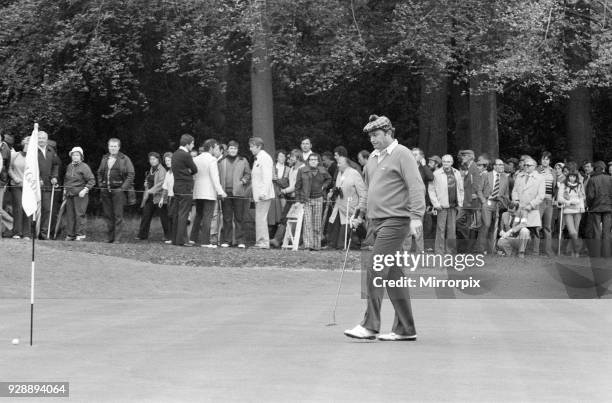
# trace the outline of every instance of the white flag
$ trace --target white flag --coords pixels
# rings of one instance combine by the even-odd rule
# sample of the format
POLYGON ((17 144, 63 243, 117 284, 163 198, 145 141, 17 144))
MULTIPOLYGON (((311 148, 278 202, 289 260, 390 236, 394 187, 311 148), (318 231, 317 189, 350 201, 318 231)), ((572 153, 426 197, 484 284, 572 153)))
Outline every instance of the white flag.
POLYGON ((33 131, 29 141, 26 156, 23 185, 22 198, 22 206, 26 215, 31 216, 35 214, 41 201, 40 178, 38 162, 38 124, 35 122, 33 131))

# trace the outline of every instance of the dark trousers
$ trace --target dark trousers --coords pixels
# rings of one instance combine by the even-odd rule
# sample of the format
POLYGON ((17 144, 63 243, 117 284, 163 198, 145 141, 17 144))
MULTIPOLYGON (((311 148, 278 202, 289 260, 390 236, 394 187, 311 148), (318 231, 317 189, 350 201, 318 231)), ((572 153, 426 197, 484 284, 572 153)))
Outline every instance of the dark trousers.
POLYGON ((174 240, 173 234, 175 234, 176 225, 175 218, 176 220, 177 208, 178 207, 174 197, 169 197, 166 207, 167 208, 168 228, 168 233, 167 240, 174 240))
POLYGON ((497 234, 491 233, 495 227, 495 223, 498 218, 497 214, 498 208, 498 201, 491 201, 490 206, 486 201, 482 207, 482 225, 478 233, 478 242, 477 251, 481 253, 484 252, 494 252, 493 248, 497 234))
MULTIPOLYGON (((367 262, 367 309, 361 325, 366 328, 376 332, 380 332, 380 310, 385 288, 374 286, 374 278, 379 277, 377 284, 382 284, 382 279, 399 280, 403 275, 401 268, 396 266, 387 267, 378 272, 373 270, 373 255, 393 255, 402 250, 402 244, 409 231, 410 218, 388 218, 386 219, 372 219, 371 224, 373 228, 374 239, 373 250, 367 262)), ((411 307, 409 292, 407 287, 387 287, 387 292, 395 310, 395 317, 392 331, 399 335, 415 335, 416 333, 411 307)))
POLYGON ((12 193, 13 225, 13 235, 17 235, 23 237, 31 237, 31 227, 32 221, 31 217, 26 216, 22 206, 22 187, 14 187, 10 189, 12 193))
POLYGON ((590 236, 586 241, 587 243, 590 258, 608 258, 612 257, 612 213, 608 212, 604 213, 593 212, 589 212, 588 217, 587 231, 590 236))
MULTIPOLYGON (((58 209, 53 208, 53 212, 51 212, 51 199, 52 191, 46 190, 41 189, 41 211, 40 234, 45 238, 49 238, 51 234, 47 234, 49 226, 49 220, 51 220, 53 226, 53 220, 50 213, 56 214, 58 209)), ((61 193, 56 190, 53 195, 53 203, 55 204, 58 197, 61 197, 61 193)))
POLYGON ((478 207, 473 209, 461 208, 456 219, 456 232, 458 241, 457 248, 459 253, 473 252, 478 235, 478 231, 472 227, 474 223, 474 213, 478 207))
POLYGON ((67 226, 66 233, 67 237, 74 237, 78 235, 84 235, 87 221, 86 216, 86 212, 88 204, 88 195, 86 195, 82 198, 78 196, 70 196, 66 197, 66 203, 65 210, 67 226))
POLYGON ((168 222, 168 218, 167 205, 163 204, 161 208, 159 205, 153 202, 153 197, 149 196, 143 208, 142 218, 141 219, 138 238, 143 239, 147 239, 149 235, 151 221, 155 214, 158 213, 161 223, 164 234, 164 239, 170 239, 170 234, 168 222))
POLYGON ((347 243, 350 238, 351 242, 350 246, 352 250, 353 249, 359 249, 361 245, 361 241, 356 233, 349 228, 348 229, 346 224, 343 225, 338 214, 335 219, 333 223, 328 223, 327 238, 328 243, 328 247, 337 249, 341 250, 344 249, 345 230, 347 233, 347 243))
POLYGON ((100 193, 104 217, 107 224, 107 239, 110 241, 119 241, 120 239, 124 221, 123 216, 126 199, 124 191, 120 188, 115 189, 102 189, 100 193))
POLYGON ((193 198, 191 194, 183 193, 185 194, 175 194, 174 200, 176 204, 174 218, 174 231, 172 235, 173 245, 184 245, 187 241, 187 224, 190 211, 192 206, 193 198))
POLYGON ((196 213, 193 223, 190 240, 196 243, 200 243, 200 230, 202 233, 201 244, 208 245, 210 242, 211 223, 214 213, 216 200, 195 199, 196 213))
POLYGON ((221 238, 223 243, 232 244, 232 220, 234 224, 234 237, 237 244, 245 244, 246 242, 243 230, 244 216, 249 203, 250 203, 248 199, 238 198, 234 198, 232 192, 227 192, 228 197, 221 202, 223 215, 223 224, 221 238))

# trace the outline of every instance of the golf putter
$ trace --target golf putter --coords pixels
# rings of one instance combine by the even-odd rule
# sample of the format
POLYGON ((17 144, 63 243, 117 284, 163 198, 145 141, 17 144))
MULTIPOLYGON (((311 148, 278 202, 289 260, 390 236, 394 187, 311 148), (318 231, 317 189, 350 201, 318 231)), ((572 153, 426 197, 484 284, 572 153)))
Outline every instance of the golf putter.
MULTIPOLYGON (((337 325, 336 320, 336 310, 339 298, 339 294, 341 289, 342 282, 346 267, 347 260, 352 238, 352 234, 353 230, 352 225, 348 233, 349 238, 348 239, 347 247, 345 253, 344 260, 340 277, 336 296, 332 312, 332 321, 325 326, 333 326, 337 325)), ((359 209, 356 209, 354 217, 357 217, 359 213, 359 209)), ((350 221, 346 224, 350 226, 350 221)))

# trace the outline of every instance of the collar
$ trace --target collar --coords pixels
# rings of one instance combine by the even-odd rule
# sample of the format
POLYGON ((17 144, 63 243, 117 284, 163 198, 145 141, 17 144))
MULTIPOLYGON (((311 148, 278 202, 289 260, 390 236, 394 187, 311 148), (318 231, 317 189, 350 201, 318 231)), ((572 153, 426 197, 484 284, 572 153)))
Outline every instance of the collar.
POLYGON ((184 146, 180 146, 179 149, 180 149, 188 153, 189 153, 189 150, 184 146))
POLYGON ((391 144, 384 149, 382 150, 374 150, 372 154, 372 155, 377 157, 381 155, 382 151, 386 151, 386 155, 390 155, 397 146, 399 144, 397 139, 395 139, 391 144))

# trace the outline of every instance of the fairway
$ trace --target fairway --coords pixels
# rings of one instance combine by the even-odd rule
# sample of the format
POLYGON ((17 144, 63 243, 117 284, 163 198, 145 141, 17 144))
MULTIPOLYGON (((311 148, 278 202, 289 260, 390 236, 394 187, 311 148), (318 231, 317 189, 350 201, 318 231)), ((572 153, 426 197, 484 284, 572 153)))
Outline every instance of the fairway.
MULTIPOLYGON (((609 401, 612 395, 611 300, 525 299, 413 299, 419 341, 415 342, 367 342, 348 339, 341 333, 361 320, 365 302, 360 299, 360 276, 358 271, 346 272, 336 317, 339 326, 327 326, 340 272, 291 268, 252 268, 163 266, 127 259, 58 250, 40 244, 37 275, 34 347, 28 345, 29 313, 29 255, 16 256, 13 248, 22 243, 0 242, 0 337, 0 381, 69 381, 71 401, 485 401, 609 401), (22 340, 19 346, 10 345, 15 336, 22 340)), ((391 328, 392 310, 389 300, 383 303, 383 332, 391 328)))

